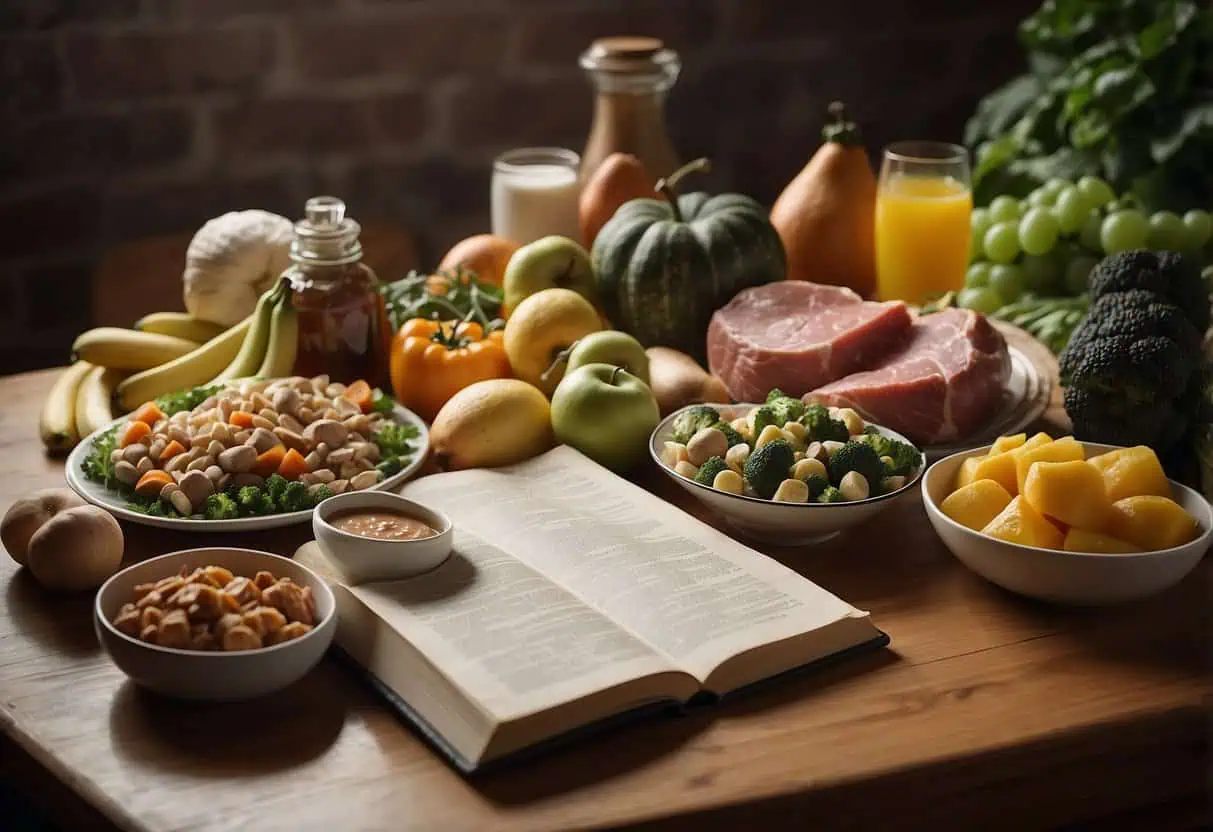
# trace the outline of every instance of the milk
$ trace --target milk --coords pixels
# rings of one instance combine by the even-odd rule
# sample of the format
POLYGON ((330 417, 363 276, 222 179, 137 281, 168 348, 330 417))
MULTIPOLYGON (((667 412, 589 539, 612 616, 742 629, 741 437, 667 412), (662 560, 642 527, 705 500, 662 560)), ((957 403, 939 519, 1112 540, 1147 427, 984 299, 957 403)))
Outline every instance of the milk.
POLYGON ((578 204, 580 190, 576 164, 559 164, 556 159, 546 162, 537 160, 532 164, 521 161, 506 161, 504 156, 495 166, 491 187, 491 210, 492 232, 522 245, 549 235, 562 235, 579 241, 578 204))

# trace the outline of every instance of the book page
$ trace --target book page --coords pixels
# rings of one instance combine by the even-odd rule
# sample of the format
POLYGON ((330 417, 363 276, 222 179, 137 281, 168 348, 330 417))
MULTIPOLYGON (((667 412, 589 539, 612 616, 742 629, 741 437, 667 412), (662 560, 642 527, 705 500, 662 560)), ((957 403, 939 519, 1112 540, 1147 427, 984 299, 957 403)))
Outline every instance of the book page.
POLYGON ((778 563, 742 545, 636 485, 607 471, 570 448, 561 447, 512 468, 456 472, 424 478, 407 485, 401 493, 447 512, 455 524, 490 540, 628 629, 702 682, 722 661, 757 646, 788 639, 848 617, 866 615, 778 563))
POLYGON ((456 529, 454 550, 449 560, 431 572, 407 580, 371 583, 348 588, 358 599, 411 644, 461 692, 491 714, 496 721, 504 721, 586 696, 642 676, 676 670, 670 662, 625 630, 542 575, 466 529, 456 529))

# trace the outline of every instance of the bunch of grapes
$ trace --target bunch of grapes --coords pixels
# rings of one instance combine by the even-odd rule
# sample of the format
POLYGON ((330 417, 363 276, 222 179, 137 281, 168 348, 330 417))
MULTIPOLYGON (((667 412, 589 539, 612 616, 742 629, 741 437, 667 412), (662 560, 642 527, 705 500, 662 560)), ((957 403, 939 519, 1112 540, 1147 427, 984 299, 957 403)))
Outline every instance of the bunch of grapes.
POLYGON ((1131 195, 1119 198, 1104 180, 1088 176, 1072 182, 1056 178, 1048 181, 1021 201, 1009 196, 997 196, 987 207, 974 209, 971 218, 971 263, 966 274, 965 287, 955 299, 958 305, 989 315, 1027 295, 1039 297, 1072 297, 1085 293, 1090 272, 1103 256, 1132 248, 1179 251, 1195 257, 1203 264, 1213 259, 1213 218, 1208 211, 1192 210, 1182 216, 1163 210, 1148 215, 1131 195))

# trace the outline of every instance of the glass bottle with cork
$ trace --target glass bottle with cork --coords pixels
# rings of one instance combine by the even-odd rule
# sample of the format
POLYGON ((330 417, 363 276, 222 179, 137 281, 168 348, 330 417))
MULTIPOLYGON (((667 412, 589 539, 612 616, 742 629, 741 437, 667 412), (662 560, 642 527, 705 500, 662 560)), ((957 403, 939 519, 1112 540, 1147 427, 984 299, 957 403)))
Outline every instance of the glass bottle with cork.
POLYGON ((364 378, 372 387, 387 385, 388 350, 391 336, 384 299, 378 290, 378 280, 372 269, 361 261, 360 224, 345 215, 346 203, 333 196, 317 196, 306 201, 305 218, 295 223, 290 255, 293 264, 282 275, 290 281, 299 322, 299 340, 295 372, 304 376, 327 374, 332 381, 348 384, 364 378))
POLYGON ((681 65, 678 54, 657 38, 628 36, 599 38, 580 56, 580 65, 592 79, 596 92, 593 122, 580 167, 581 182, 585 182, 611 153, 621 152, 635 155, 653 177, 667 176, 679 167, 678 157, 667 133, 664 112, 665 97, 680 73, 681 65))

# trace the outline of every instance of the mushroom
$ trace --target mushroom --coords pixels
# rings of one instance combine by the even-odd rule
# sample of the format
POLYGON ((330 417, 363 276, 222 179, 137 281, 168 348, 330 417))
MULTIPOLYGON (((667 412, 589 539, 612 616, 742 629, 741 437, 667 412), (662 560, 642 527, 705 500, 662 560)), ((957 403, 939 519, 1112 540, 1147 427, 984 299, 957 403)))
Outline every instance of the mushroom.
POLYGON ((216 456, 218 466, 228 473, 243 473, 252 469, 257 462, 258 450, 248 444, 231 447, 223 451, 216 456))
POLYGON ((310 424, 304 429, 303 437, 311 446, 322 442, 334 448, 343 445, 348 435, 349 431, 347 427, 339 421, 328 419, 321 419, 310 424))
POLYGON ((179 488, 185 495, 192 506, 202 506, 206 500, 214 491, 212 480, 202 471, 191 471, 186 474, 179 484, 179 488))
POLYGON ((148 446, 141 443, 136 443, 130 445, 123 449, 122 458, 127 462, 133 465, 137 465, 140 460, 149 455, 149 450, 148 446))
POLYGON ((279 444, 283 444, 275 432, 264 428, 256 428, 248 438, 245 443, 253 447, 258 454, 262 453, 279 444))
POLYGON ((284 414, 293 414, 300 404, 300 398, 297 391, 289 387, 282 387, 275 392, 272 402, 272 409, 279 414, 279 419, 284 414))
POLYGON ((349 480, 349 488, 353 490, 361 490, 372 487, 380 481, 382 474, 379 470, 372 469, 372 470, 361 472, 349 480))

